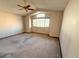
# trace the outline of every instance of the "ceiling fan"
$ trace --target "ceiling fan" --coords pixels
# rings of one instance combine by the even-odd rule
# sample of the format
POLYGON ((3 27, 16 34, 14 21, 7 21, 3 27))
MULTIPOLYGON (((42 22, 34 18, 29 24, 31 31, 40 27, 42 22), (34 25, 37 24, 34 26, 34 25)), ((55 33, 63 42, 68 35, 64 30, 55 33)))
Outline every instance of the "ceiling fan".
POLYGON ((31 8, 31 5, 27 4, 29 5, 26 5, 26 0, 23 0, 24 4, 24 6, 18 4, 17 6, 21 8, 21 9, 18 10, 23 10, 24 9, 27 13, 28 11, 29 10, 33 11, 34 9, 31 8))

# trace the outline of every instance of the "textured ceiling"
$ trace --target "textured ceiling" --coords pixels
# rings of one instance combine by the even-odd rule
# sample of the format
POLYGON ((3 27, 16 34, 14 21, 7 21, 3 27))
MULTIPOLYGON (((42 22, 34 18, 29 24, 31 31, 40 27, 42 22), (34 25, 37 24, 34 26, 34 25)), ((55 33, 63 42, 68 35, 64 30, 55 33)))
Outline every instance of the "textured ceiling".
POLYGON ((60 10, 60 11, 64 10, 65 6, 66 8, 67 2, 70 0, 30 0, 33 4, 33 6, 34 4, 36 8, 40 8, 52 10, 60 10))
MULTIPOLYGON (((55 10, 61 11, 64 10, 65 6, 66 7, 68 0, 26 0, 27 2, 28 3, 32 5, 32 8, 38 9, 38 8, 42 9, 55 10)), ((0 0, 0 10, 2 10, 14 13, 22 15, 28 14, 24 11, 26 10, 17 10, 20 9, 17 5, 18 4, 22 4, 23 6, 23 4, 22 0, 0 0)))

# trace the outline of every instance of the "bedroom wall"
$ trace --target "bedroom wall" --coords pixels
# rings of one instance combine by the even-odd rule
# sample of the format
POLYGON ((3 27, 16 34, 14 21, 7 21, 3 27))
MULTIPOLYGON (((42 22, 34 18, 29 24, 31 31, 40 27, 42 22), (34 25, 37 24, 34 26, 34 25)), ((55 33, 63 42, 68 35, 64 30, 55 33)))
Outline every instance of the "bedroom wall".
POLYGON ((62 56, 66 58, 79 58, 79 6, 78 8, 79 4, 79 0, 70 0, 70 2, 69 3, 65 9, 64 14, 62 27, 61 31, 60 40, 61 44, 62 56))
POLYGON ((49 28, 47 27, 43 28, 45 27, 32 27, 32 32, 40 33, 44 34, 48 34, 49 32, 49 28))
POLYGON ((0 38, 6 37, 12 35, 17 34, 23 32, 23 24, 22 17, 18 15, 13 14, 8 12, 2 11, 0 9, 0 38))
MULTIPOLYGON (((32 32, 42 33, 46 34, 50 34, 48 35, 55 37, 59 37, 60 29, 62 20, 62 16, 63 12, 59 11, 46 11, 45 14, 50 17, 50 23, 49 27, 43 28, 38 27, 34 27, 32 28, 32 32)), ((43 10, 42 12, 44 12, 43 10)))
POLYGON ((24 19, 25 23, 24 21, 25 25, 24 24, 25 30, 24 28, 25 32, 29 32, 27 33, 31 32, 31 23, 30 25, 31 22, 30 15, 28 15, 24 17, 24 19))
POLYGON ((50 24, 49 31, 49 35, 55 37, 59 37, 60 33, 61 24, 62 22, 63 12, 61 11, 54 11, 47 14, 50 16, 50 24))
POLYGON ((50 24, 49 28, 41 28, 33 27, 31 31, 31 28, 28 27, 29 21, 29 16, 31 15, 27 15, 25 18, 25 23, 26 27, 25 25, 26 29, 25 28, 26 32, 32 32, 30 31, 34 32, 46 34, 49 34, 50 36, 59 37, 60 29, 63 15, 63 12, 61 11, 43 11, 41 12, 45 12, 46 15, 50 17, 50 24))

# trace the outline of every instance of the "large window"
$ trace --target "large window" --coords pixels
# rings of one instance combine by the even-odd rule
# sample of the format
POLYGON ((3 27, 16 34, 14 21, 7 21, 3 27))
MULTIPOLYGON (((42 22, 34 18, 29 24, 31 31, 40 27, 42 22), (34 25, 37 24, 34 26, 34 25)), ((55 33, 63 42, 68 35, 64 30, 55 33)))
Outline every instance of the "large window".
POLYGON ((36 27, 49 27, 49 19, 50 21, 49 17, 46 17, 46 15, 42 13, 38 14, 37 14, 35 18, 33 18, 33 26, 36 27))

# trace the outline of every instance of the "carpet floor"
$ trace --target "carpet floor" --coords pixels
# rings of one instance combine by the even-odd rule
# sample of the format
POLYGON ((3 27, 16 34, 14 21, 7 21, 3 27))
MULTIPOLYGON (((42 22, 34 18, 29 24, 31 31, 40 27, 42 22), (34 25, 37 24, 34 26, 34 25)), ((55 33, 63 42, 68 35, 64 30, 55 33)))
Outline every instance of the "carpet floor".
POLYGON ((27 34, 28 33, 24 33, 22 34, 21 34, 13 36, 6 38, 0 40, 0 58, 57 58, 61 57, 60 54, 59 42, 57 38, 52 38, 46 35, 40 34, 31 33, 27 34))

